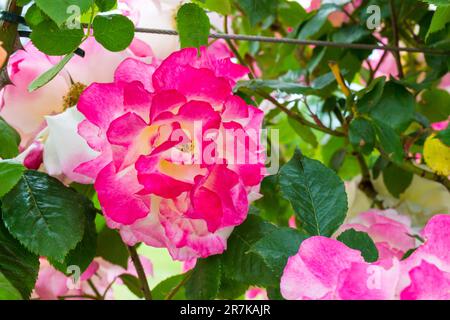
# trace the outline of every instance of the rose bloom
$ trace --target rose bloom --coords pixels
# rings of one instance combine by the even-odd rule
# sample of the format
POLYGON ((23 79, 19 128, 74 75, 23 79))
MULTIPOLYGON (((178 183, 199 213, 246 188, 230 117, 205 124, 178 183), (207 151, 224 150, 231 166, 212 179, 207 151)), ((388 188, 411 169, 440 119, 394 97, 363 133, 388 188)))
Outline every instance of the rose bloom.
MULTIPOLYGON (((140 242, 157 247, 166 247, 174 259, 185 260, 221 253, 226 249, 226 240, 235 226, 241 224, 246 218, 250 202, 259 196, 259 186, 264 174, 264 153, 260 141, 263 112, 233 94, 232 89, 237 80, 248 73, 248 68, 232 63, 230 58, 216 57, 205 48, 201 48, 200 56, 196 49, 185 49, 172 54, 159 65, 145 63, 135 59, 126 59, 116 70, 113 83, 100 84, 95 83, 88 87, 80 97, 77 108, 80 113, 78 131, 95 155, 91 160, 80 164, 73 172, 95 181, 95 188, 109 226, 119 229, 125 242, 130 245, 140 242)), ((73 130, 61 130, 61 137, 76 135, 73 130)))
POLYGON ((351 228, 368 233, 374 241, 379 253, 378 261, 371 263, 365 262, 359 251, 350 248, 337 240, 319 236, 315 236, 303 241, 297 254, 289 258, 282 277, 280 286, 283 297, 287 299, 363 300, 368 299, 381 299, 385 300, 398 299, 406 300, 425 299, 449 299, 450 285, 450 215, 437 215, 430 219, 420 235, 424 240, 424 244, 412 238, 415 233, 411 230, 409 217, 398 215, 394 210, 381 211, 373 210, 361 214, 350 224, 342 226, 341 231, 351 228), (404 255, 411 250, 415 250, 409 257, 404 255))
MULTIPOLYGON (((40 267, 37 281, 31 298, 43 300, 72 299, 87 299, 82 296, 95 296, 95 293, 89 283, 89 281, 94 285, 97 290, 106 300, 114 300, 114 289, 110 284, 123 284, 119 276, 123 274, 129 274, 137 276, 136 270, 130 259, 126 270, 101 258, 97 257, 79 277, 78 282, 72 277, 67 276, 62 272, 57 270, 44 258, 40 258, 40 267)), ((140 257, 146 275, 153 276, 153 266, 151 262, 144 257, 140 257)))

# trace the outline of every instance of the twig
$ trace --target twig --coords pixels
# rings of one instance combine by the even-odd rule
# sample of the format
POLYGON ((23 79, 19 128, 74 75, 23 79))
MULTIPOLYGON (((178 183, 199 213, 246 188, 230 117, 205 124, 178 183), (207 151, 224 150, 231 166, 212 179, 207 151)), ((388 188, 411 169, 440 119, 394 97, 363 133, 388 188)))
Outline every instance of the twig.
MULTIPOLYGON (((318 40, 303 40, 292 38, 280 38, 248 35, 234 34, 212 33, 208 38, 248 41, 260 42, 277 43, 282 43, 302 45, 308 45, 328 47, 344 48, 364 50, 382 50, 396 52, 409 52, 424 53, 432 55, 441 55, 450 56, 450 50, 444 50, 428 48, 421 48, 399 47, 384 45, 380 45, 362 44, 352 43, 334 42, 318 40)), ((164 29, 136 28, 134 32, 141 33, 147 33, 178 36, 178 32, 173 30, 164 29)))
POLYGON ((301 124, 309 127, 323 132, 334 136, 343 137, 346 135, 340 131, 336 131, 324 126, 320 126, 307 120, 297 113, 289 109, 279 102, 274 98, 265 92, 261 90, 255 90, 254 93, 265 99, 266 99, 272 103, 283 112, 293 119, 301 124))
MULTIPOLYGON (((393 42, 395 47, 399 47, 399 33, 397 21, 397 16, 396 14, 394 0, 389 0, 390 9, 391 13, 391 17, 393 33, 393 42)), ((404 78, 404 74, 403 69, 401 62, 400 51, 399 53, 398 51, 394 53, 396 61, 398 72, 399 79, 400 78, 404 78)))
POLYGON ((151 291, 149 287, 145 272, 141 262, 135 246, 127 246, 130 254, 130 256, 134 265, 139 279, 141 284, 141 289, 143 293, 145 300, 152 300, 152 296, 151 291))
POLYGON ((98 299, 102 299, 102 296, 90 278, 88 281, 87 279, 87 282, 90 287, 94 293, 95 295, 98 299))

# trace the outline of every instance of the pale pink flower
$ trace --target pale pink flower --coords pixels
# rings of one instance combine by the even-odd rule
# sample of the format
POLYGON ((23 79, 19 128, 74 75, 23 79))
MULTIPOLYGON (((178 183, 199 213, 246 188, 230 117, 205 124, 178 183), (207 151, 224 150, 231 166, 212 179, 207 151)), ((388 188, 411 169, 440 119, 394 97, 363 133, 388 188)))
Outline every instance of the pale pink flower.
POLYGON ((258 190, 263 174, 263 153, 259 141, 263 113, 255 107, 249 106, 232 92, 235 82, 249 71, 245 68, 231 62, 230 58, 217 58, 202 47, 200 58, 196 49, 185 49, 172 54, 158 66, 131 59, 125 60, 116 71, 114 83, 92 85, 84 91, 79 100, 78 109, 87 119, 79 124, 79 132, 86 140, 89 146, 100 154, 94 160, 81 164, 75 171, 95 180, 95 187, 109 226, 120 229, 123 239, 129 244, 141 242, 157 247, 167 247, 174 259, 185 260, 221 253, 226 249, 226 240, 234 227, 245 220, 250 200, 258 190), (238 130, 248 142, 227 135, 225 130, 238 130), (235 160, 244 152, 248 159, 241 164, 235 160))
MULTIPOLYGON (((38 277, 32 297, 41 300, 54 300, 68 296, 75 296, 67 299, 83 299, 83 295, 95 296, 95 293, 88 282, 89 279, 101 295, 106 293, 105 298, 109 300, 114 299, 114 290, 111 284, 123 284, 119 276, 123 274, 137 275, 135 268, 130 259, 126 270, 121 267, 113 264, 101 258, 97 257, 79 277, 78 282, 74 282, 74 278, 68 276, 56 269, 44 258, 40 258, 40 268, 38 277)), ((151 262, 145 257, 140 257, 146 276, 153 276, 153 267, 151 262)))
POLYGON ((245 299, 248 300, 269 300, 267 295, 267 291, 265 289, 256 287, 252 287, 248 289, 245 294, 245 299))
POLYGON ((374 242, 379 252, 379 259, 389 259, 393 257, 401 259, 408 250, 415 247, 415 240, 413 237, 414 232, 411 227, 411 219, 407 216, 398 214, 396 211, 391 209, 383 211, 372 209, 372 210, 359 214, 356 218, 352 219, 347 223, 341 227, 337 234, 338 235, 344 231, 350 229, 354 229, 358 231, 366 232, 374 242))

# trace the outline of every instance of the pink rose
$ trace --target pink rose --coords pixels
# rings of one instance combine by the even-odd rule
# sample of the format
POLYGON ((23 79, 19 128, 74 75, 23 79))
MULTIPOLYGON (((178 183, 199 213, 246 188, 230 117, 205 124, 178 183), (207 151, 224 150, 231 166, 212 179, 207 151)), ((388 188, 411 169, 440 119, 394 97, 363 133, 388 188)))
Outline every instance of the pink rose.
POLYGON ((199 57, 196 49, 185 49, 174 53, 162 62, 160 66, 151 65, 132 59, 125 60, 116 70, 115 82, 106 84, 93 84, 84 91, 79 100, 78 109, 87 119, 79 124, 79 134, 84 137, 91 148, 99 153, 98 157, 79 166, 75 171, 95 180, 95 188, 110 227, 120 229, 124 241, 130 245, 140 241, 155 247, 167 247, 174 259, 185 260, 221 253, 226 249, 226 240, 234 227, 245 220, 249 205, 249 198, 254 196, 264 175, 263 151, 259 143, 263 114, 259 109, 249 106, 232 92, 232 86, 249 71, 245 68, 231 62, 230 58, 216 58, 203 47, 199 57), (241 134, 240 138, 229 133, 241 134))

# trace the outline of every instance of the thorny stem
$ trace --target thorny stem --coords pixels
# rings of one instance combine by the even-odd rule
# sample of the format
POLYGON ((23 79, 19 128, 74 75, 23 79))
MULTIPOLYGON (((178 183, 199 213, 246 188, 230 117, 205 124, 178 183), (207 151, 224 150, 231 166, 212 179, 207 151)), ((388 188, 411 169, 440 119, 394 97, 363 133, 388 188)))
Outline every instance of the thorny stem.
POLYGON ((130 254, 130 256, 134 265, 139 279, 141 284, 141 289, 143 293, 145 300, 152 300, 152 296, 147 279, 145 273, 144 269, 141 262, 135 246, 127 246, 130 254))
MULTIPOLYGON (((391 17, 393 33, 393 40, 394 46, 398 47, 399 45, 399 32, 398 28, 397 15, 395 9, 395 5, 394 0, 389 0, 390 9, 391 13, 391 17)), ((399 78, 403 78, 404 74, 402 66, 400 52, 394 52, 394 54, 396 61, 398 72, 398 74, 399 78)))

